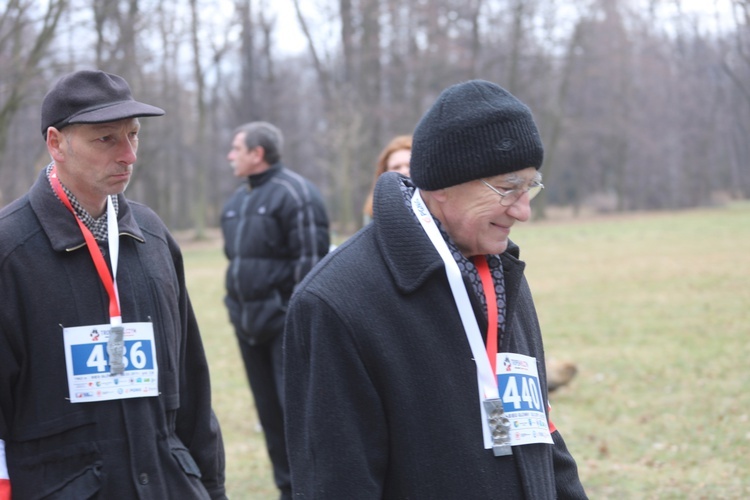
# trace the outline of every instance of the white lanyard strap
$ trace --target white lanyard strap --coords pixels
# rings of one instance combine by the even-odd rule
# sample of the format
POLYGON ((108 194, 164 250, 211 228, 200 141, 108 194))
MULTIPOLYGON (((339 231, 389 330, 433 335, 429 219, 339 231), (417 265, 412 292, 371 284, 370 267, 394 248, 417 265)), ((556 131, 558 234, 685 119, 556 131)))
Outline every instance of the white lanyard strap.
MULTIPOLYGON (((119 307, 119 296, 116 277, 119 254, 119 234, 117 218, 111 196, 107 196, 107 214, 108 244, 110 256, 110 261, 112 273, 112 278, 116 299, 119 307)), ((113 327, 121 325, 121 317, 112 317, 110 321, 113 327)))
MULTIPOLYGON (((121 316, 114 316, 110 318, 111 327, 107 344, 107 352, 109 356, 110 370, 110 375, 123 375, 124 371, 124 331, 121 316)), ((110 262, 112 270, 112 278, 114 294, 119 308, 119 294, 117 286, 116 276, 119 253, 119 235, 118 224, 111 196, 107 196, 108 232, 108 244, 110 255, 110 262)))
POLYGON ((459 268, 425 204, 422 199, 419 189, 416 189, 411 201, 412 208, 422 227, 444 262, 449 283, 472 353, 477 369, 477 377, 479 393, 479 400, 485 449, 493 448, 493 441, 488 428, 484 423, 487 419, 483 401, 487 399, 498 398, 497 381, 491 367, 477 321, 472 308, 459 268))

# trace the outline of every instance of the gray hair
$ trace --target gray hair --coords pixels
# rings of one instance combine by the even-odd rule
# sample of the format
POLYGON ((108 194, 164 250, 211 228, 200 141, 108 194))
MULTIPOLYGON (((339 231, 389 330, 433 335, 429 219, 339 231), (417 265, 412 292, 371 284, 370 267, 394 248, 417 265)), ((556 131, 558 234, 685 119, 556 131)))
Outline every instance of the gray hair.
MULTIPOLYGON (((526 180, 515 172, 511 172, 513 173, 508 174, 503 177, 503 181, 513 185, 517 185, 519 186, 525 184, 526 180)), ((542 179, 542 175, 540 171, 537 170, 534 174, 533 182, 541 183, 542 179)))
POLYGON ((235 131, 235 135, 245 133, 245 144, 248 149, 252 149, 259 146, 264 149, 264 159, 268 164, 272 165, 280 161, 281 157, 281 150, 283 146, 283 136, 280 130, 275 126, 269 123, 260 121, 256 121, 239 126, 235 131))

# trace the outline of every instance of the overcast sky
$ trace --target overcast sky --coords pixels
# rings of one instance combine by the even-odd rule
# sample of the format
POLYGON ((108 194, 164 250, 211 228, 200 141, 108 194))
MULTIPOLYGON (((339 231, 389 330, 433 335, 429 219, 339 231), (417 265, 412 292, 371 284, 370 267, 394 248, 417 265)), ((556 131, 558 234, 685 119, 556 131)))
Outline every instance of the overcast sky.
MULTIPOLYGON (((276 43, 279 50, 286 53, 298 53, 306 50, 306 42, 299 26, 294 8, 293 0, 274 0, 267 8, 271 11, 275 11, 277 15, 276 36, 276 43)), ((683 11, 687 14, 703 13, 712 16, 717 6, 722 13, 729 14, 731 7, 731 0, 681 0, 683 11)), ((301 0, 301 4, 303 12, 312 29, 322 21, 314 6, 321 4, 323 0, 301 0)), ((660 0, 666 15, 675 15, 674 0, 660 0)), ((649 0, 640 0, 644 10, 649 3, 649 0)), ((574 4, 577 0, 567 0, 574 4)))

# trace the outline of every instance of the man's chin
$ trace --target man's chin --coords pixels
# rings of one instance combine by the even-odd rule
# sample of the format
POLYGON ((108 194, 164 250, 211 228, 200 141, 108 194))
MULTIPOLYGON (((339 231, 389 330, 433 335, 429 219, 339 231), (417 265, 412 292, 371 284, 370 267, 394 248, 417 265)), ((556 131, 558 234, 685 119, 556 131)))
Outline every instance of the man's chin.
POLYGON ((508 243, 508 239, 506 239, 501 242, 499 242, 493 247, 497 250, 493 252, 491 253, 493 254, 502 254, 506 249, 507 251, 508 243))
POLYGON ((128 186, 129 184, 130 179, 129 179, 125 181, 112 184, 110 188, 109 187, 108 192, 107 194, 111 195, 115 195, 123 193, 128 186))

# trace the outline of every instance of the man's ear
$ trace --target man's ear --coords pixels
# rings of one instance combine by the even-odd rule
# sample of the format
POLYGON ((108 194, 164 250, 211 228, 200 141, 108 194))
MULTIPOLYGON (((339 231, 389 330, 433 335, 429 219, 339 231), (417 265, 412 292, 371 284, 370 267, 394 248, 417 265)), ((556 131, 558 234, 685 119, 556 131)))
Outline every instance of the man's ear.
POLYGON ((446 201, 447 197, 446 190, 445 188, 441 189, 440 189, 433 191, 430 192, 430 196, 434 198, 437 201, 442 203, 446 201))
POLYGON ((54 127, 49 127, 47 131, 47 136, 46 143, 48 151, 55 162, 64 161, 65 157, 65 151, 64 144, 67 140, 65 136, 59 130, 54 127))

